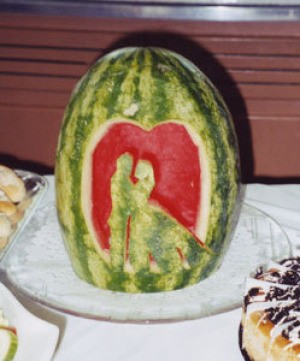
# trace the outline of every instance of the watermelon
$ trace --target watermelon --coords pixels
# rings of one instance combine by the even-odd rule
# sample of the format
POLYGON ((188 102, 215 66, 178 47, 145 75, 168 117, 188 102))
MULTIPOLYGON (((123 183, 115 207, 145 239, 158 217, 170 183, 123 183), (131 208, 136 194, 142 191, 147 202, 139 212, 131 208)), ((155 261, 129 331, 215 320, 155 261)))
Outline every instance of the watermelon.
POLYGON ((237 139, 230 114, 221 96, 205 75, 194 65, 182 56, 162 48, 122 48, 109 53, 95 63, 76 86, 66 109, 59 137, 55 170, 57 211, 65 246, 76 274, 82 279, 102 289, 126 292, 157 292, 174 290, 198 283, 218 268, 230 242, 237 220, 240 201, 240 169, 237 139))
POLYGON ((12 361, 14 358, 17 351, 18 345, 18 338, 16 333, 14 329, 10 327, 6 327, 1 325, 0 328, 0 360, 7 361, 12 361))

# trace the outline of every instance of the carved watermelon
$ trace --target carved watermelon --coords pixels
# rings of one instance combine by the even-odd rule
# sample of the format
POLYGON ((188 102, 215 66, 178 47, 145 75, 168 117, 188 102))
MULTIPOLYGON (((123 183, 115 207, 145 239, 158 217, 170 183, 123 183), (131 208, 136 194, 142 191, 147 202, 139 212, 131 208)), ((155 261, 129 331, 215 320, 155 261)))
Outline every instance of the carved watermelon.
POLYGON ((77 275, 81 278, 101 288, 129 292, 151 292, 171 290, 194 284, 207 277, 218 267, 225 253, 235 225, 240 195, 240 172, 237 142, 231 117, 220 95, 210 82, 192 63, 175 53, 159 48, 126 48, 112 52, 95 63, 75 88, 65 114, 60 134, 56 162, 56 189, 58 214, 66 247, 77 275))

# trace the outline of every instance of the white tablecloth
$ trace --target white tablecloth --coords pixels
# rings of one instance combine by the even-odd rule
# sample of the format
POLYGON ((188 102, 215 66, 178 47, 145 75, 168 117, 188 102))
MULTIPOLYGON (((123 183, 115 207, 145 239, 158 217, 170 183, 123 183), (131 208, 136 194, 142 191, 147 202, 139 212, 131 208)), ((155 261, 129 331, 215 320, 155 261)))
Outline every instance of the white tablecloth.
MULTIPOLYGON (((103 321, 96 321, 68 315, 51 310, 34 303, 24 297, 20 297, 21 302, 33 313, 41 318, 60 326, 60 336, 58 346, 53 359, 55 361, 97 361, 101 360, 112 361, 124 360, 137 361, 159 360, 213 361, 225 360, 232 361, 242 361, 238 346, 238 332, 241 310, 239 309, 218 315, 196 320, 171 323, 153 324, 144 324, 114 323, 103 321)), ((270 186, 258 184, 253 184, 246 187, 245 200, 250 204, 266 212, 278 221, 286 231, 292 243, 294 254, 300 254, 300 185, 282 185, 270 186)), ((54 198, 53 181, 53 176, 48 177, 50 187, 40 206, 42 207, 53 202, 54 198)))

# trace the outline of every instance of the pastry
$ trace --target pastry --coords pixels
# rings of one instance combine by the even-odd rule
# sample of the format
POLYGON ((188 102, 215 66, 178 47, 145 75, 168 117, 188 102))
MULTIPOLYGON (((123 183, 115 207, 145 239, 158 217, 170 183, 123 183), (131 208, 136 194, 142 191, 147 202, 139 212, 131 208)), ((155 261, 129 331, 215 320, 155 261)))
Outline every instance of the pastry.
POLYGON ((24 214, 25 209, 24 205, 27 204, 27 199, 26 188, 23 180, 11 169, 5 166, 0 165, 0 250, 4 248, 8 242, 9 238, 18 225, 18 223, 22 218, 24 214))
POLYGON ((26 195, 26 191, 24 183, 22 179, 18 177, 16 173, 11 169, 5 166, 1 165, 0 166, 0 188, 12 202, 17 203, 21 202, 25 197, 26 195))
POLYGON ((266 269, 260 268, 253 277, 247 280, 246 289, 243 305, 243 312, 240 333, 240 344, 245 360, 256 361, 299 361, 300 357, 300 257, 286 259, 279 263, 271 263, 266 269))

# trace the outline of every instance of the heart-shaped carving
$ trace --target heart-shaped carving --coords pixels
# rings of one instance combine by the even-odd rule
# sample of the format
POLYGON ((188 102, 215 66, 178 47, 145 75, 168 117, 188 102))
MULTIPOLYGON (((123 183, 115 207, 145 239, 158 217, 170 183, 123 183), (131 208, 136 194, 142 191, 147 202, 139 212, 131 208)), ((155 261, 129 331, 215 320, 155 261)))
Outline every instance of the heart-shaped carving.
POLYGON ((116 122, 109 127, 96 146, 92 155, 92 189, 91 193, 92 201, 92 213, 93 223, 102 249, 109 249, 109 241, 111 233, 108 221, 112 211, 111 180, 117 169, 117 160, 125 153, 130 154, 133 160, 133 164, 129 175, 132 183, 136 183, 135 170, 138 162, 142 160, 149 162, 153 168, 155 184, 149 196, 149 202, 159 207, 176 220, 181 225, 192 233, 196 231, 200 205, 200 185, 201 173, 199 155, 199 149, 190 136, 184 125, 176 122, 166 122, 156 126, 150 130, 146 130, 135 124, 127 122, 116 122))

